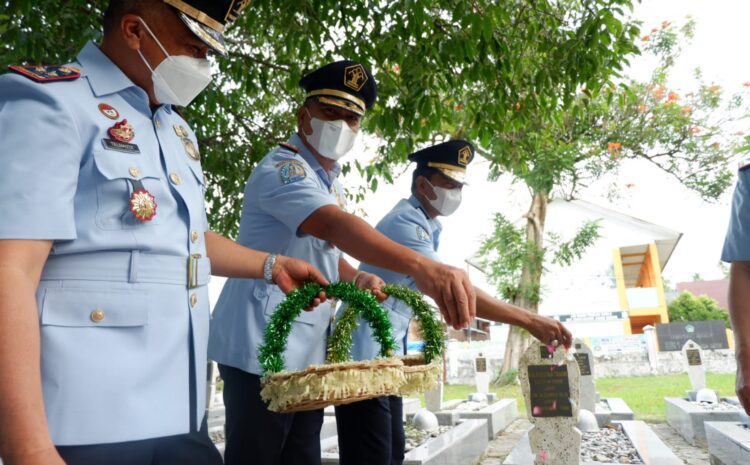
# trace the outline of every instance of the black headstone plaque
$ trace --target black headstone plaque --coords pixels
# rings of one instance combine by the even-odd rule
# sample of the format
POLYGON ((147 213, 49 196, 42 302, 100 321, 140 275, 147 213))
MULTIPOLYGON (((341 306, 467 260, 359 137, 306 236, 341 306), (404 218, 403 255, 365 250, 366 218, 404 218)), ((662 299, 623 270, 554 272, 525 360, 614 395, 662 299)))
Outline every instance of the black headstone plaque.
POLYGON ((589 358, 589 353, 575 353, 574 356, 579 366, 581 376, 591 376, 591 368, 589 358))
POLYGON ((567 365, 528 365, 529 388, 532 417, 572 417, 572 407, 570 401, 570 393, 567 365))
POLYGON ((705 350, 708 349, 724 349, 728 348, 728 343, 725 322, 720 320, 712 320, 708 321, 685 322, 662 324, 656 324, 656 330, 658 341, 660 351, 681 351, 683 347, 688 340, 692 340, 705 350))
POLYGON ((476 357, 476 372, 479 373, 483 373, 487 372, 487 365, 486 358, 482 357, 478 357, 477 359, 476 357))
POLYGON ((701 357, 700 354, 700 350, 696 349, 687 349, 686 354, 688 361, 689 366, 697 366, 702 365, 701 357))

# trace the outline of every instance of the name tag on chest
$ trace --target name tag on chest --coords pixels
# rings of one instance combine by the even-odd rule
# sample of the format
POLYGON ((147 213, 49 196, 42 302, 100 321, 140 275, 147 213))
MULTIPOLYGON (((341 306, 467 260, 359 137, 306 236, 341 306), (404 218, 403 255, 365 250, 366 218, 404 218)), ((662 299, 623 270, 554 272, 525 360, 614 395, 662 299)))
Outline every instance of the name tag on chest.
POLYGON ((108 138, 102 139, 102 143, 105 149, 118 151, 126 153, 135 154, 139 154, 140 152, 138 145, 124 142, 115 141, 108 138))

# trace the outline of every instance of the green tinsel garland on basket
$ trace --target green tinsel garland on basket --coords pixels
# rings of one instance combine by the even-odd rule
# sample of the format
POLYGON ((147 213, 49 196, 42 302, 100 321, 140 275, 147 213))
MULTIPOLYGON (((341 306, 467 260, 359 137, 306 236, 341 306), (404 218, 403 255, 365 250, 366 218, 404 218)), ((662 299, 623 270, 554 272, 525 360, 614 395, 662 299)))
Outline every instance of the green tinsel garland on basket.
POLYGON ((328 340, 326 363, 341 363, 349 360, 353 343, 353 332, 358 325, 358 319, 359 313, 356 308, 347 305, 337 319, 335 327, 328 340))
MULTIPOLYGON (((310 303, 322 290, 329 297, 337 298, 353 308, 354 312, 362 315, 371 325, 375 339, 381 344, 381 355, 387 356, 392 353, 396 346, 395 342, 391 336, 392 326, 387 314, 380 306, 376 299, 368 292, 358 289, 353 283, 338 282, 325 286, 309 283, 290 293, 277 307, 266 327, 264 338, 264 343, 259 350, 259 360, 265 376, 284 371, 284 361, 283 356, 293 321, 310 303)), ((349 348, 351 345, 351 331, 349 331, 349 348)))
POLYGON ((411 307, 412 311, 420 326, 424 343, 423 354, 427 364, 442 356, 445 346, 445 333, 443 328, 439 321, 435 318, 432 310, 428 304, 424 301, 420 293, 399 285, 387 285, 383 287, 382 292, 394 298, 401 300, 411 307))

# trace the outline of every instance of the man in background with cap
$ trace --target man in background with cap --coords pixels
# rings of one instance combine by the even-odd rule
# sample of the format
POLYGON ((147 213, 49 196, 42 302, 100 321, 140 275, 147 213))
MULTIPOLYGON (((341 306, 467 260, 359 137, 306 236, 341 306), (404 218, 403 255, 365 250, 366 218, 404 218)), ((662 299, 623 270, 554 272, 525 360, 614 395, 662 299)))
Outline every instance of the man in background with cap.
POLYGON ((207 53, 227 53, 221 32, 247 2, 182 0, 111 0, 104 16, 104 37, 101 47, 89 42, 71 65, 59 66, 11 66, 12 73, 0 76, 0 299, 0 456, 6 465, 219 465, 222 459, 207 435, 205 417, 206 350, 209 320, 208 275, 270 279, 286 292, 305 281, 326 282, 319 272, 304 262, 286 257, 268 260, 269 255, 243 247, 209 230, 203 200, 205 184, 196 137, 172 106, 185 106, 212 81, 207 53))
MULTIPOLYGON (((341 168, 337 161, 351 150, 360 128, 360 120, 376 99, 375 79, 362 64, 351 61, 339 61, 325 66, 303 77, 299 85, 307 92, 305 102, 297 111, 297 133, 266 156, 253 171, 246 185, 238 242, 247 246, 308 260, 322 271, 327 280, 354 282, 358 287, 372 290, 379 299, 387 297, 379 291, 384 282, 376 275, 357 271, 342 257, 342 252, 384 268, 413 276, 416 287, 435 299, 449 322, 458 328, 467 326, 474 317, 474 291, 464 271, 443 265, 387 239, 358 217, 345 212, 345 193, 337 178, 341 168)), ((259 280, 229 279, 225 285, 213 315, 208 356, 217 361, 224 384, 224 400, 226 408, 226 443, 225 460, 227 464, 295 465, 320 463, 320 431, 323 419, 323 410, 284 414, 270 412, 260 397, 261 370, 258 359, 258 347, 263 341, 266 323, 284 297, 276 287, 259 280)), ((301 370, 312 364, 325 363, 326 339, 334 309, 333 304, 323 303, 313 312, 303 314, 293 322, 284 357, 286 370, 301 370)))
MULTIPOLYGON (((452 215, 458 208, 462 198, 462 189, 466 182, 466 168, 474 157, 474 146, 463 140, 451 140, 413 153, 407 157, 418 165, 414 169, 410 198, 401 200, 377 225, 376 229, 392 240, 436 261, 441 261, 437 253, 442 226, 436 217, 452 215)), ((402 399, 396 395, 336 406, 340 464, 345 465, 400 465, 404 459, 405 438, 402 420, 403 416, 402 399)), ((480 289, 475 288, 477 299, 477 317, 520 326, 545 343, 571 345, 572 334, 559 322, 498 300, 480 289)), ((412 315, 411 308, 400 300, 390 299, 383 304, 388 311, 393 327, 393 335, 398 345, 396 354, 404 356, 409 325, 412 315)), ((374 359, 379 354, 379 345, 374 340, 369 326, 361 317, 354 333, 352 353, 354 360, 374 359)), ((382 268, 369 262, 360 265, 361 272, 379 275, 387 282, 415 288, 415 282, 412 276, 382 268)))

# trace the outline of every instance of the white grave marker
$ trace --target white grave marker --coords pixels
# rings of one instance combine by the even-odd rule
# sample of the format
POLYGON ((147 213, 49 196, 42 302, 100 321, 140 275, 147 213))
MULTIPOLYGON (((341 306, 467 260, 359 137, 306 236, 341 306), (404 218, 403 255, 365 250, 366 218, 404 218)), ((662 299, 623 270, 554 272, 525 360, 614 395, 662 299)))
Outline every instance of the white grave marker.
POLYGON ((434 388, 430 390, 425 392, 425 401, 426 407, 429 411, 434 412, 439 412, 442 408, 443 391, 443 387, 442 375, 437 384, 434 388))
POLYGON ((487 394, 489 393, 489 389, 490 379, 491 375, 488 368, 487 358, 483 356, 481 351, 478 356, 475 360, 475 380, 478 393, 487 394))
POLYGON ((691 340, 689 340, 683 345, 682 352, 683 358, 691 383, 693 391, 697 391, 706 387, 705 372, 705 368, 703 364, 703 354, 700 346, 691 340))
POLYGON ((574 339, 573 346, 575 349, 574 357, 578 363, 580 372, 580 408, 587 410, 591 412, 595 412, 596 404, 596 389, 594 379, 594 371, 593 354, 590 348, 580 339, 574 339))
POLYGON ((551 355, 547 346, 535 340, 526 351, 520 360, 519 376, 527 410, 527 415, 534 426, 529 432, 530 445, 535 465, 579 465, 581 441, 581 433, 576 427, 579 409, 580 385, 580 374, 577 361, 567 354, 563 346, 559 346, 551 355))

